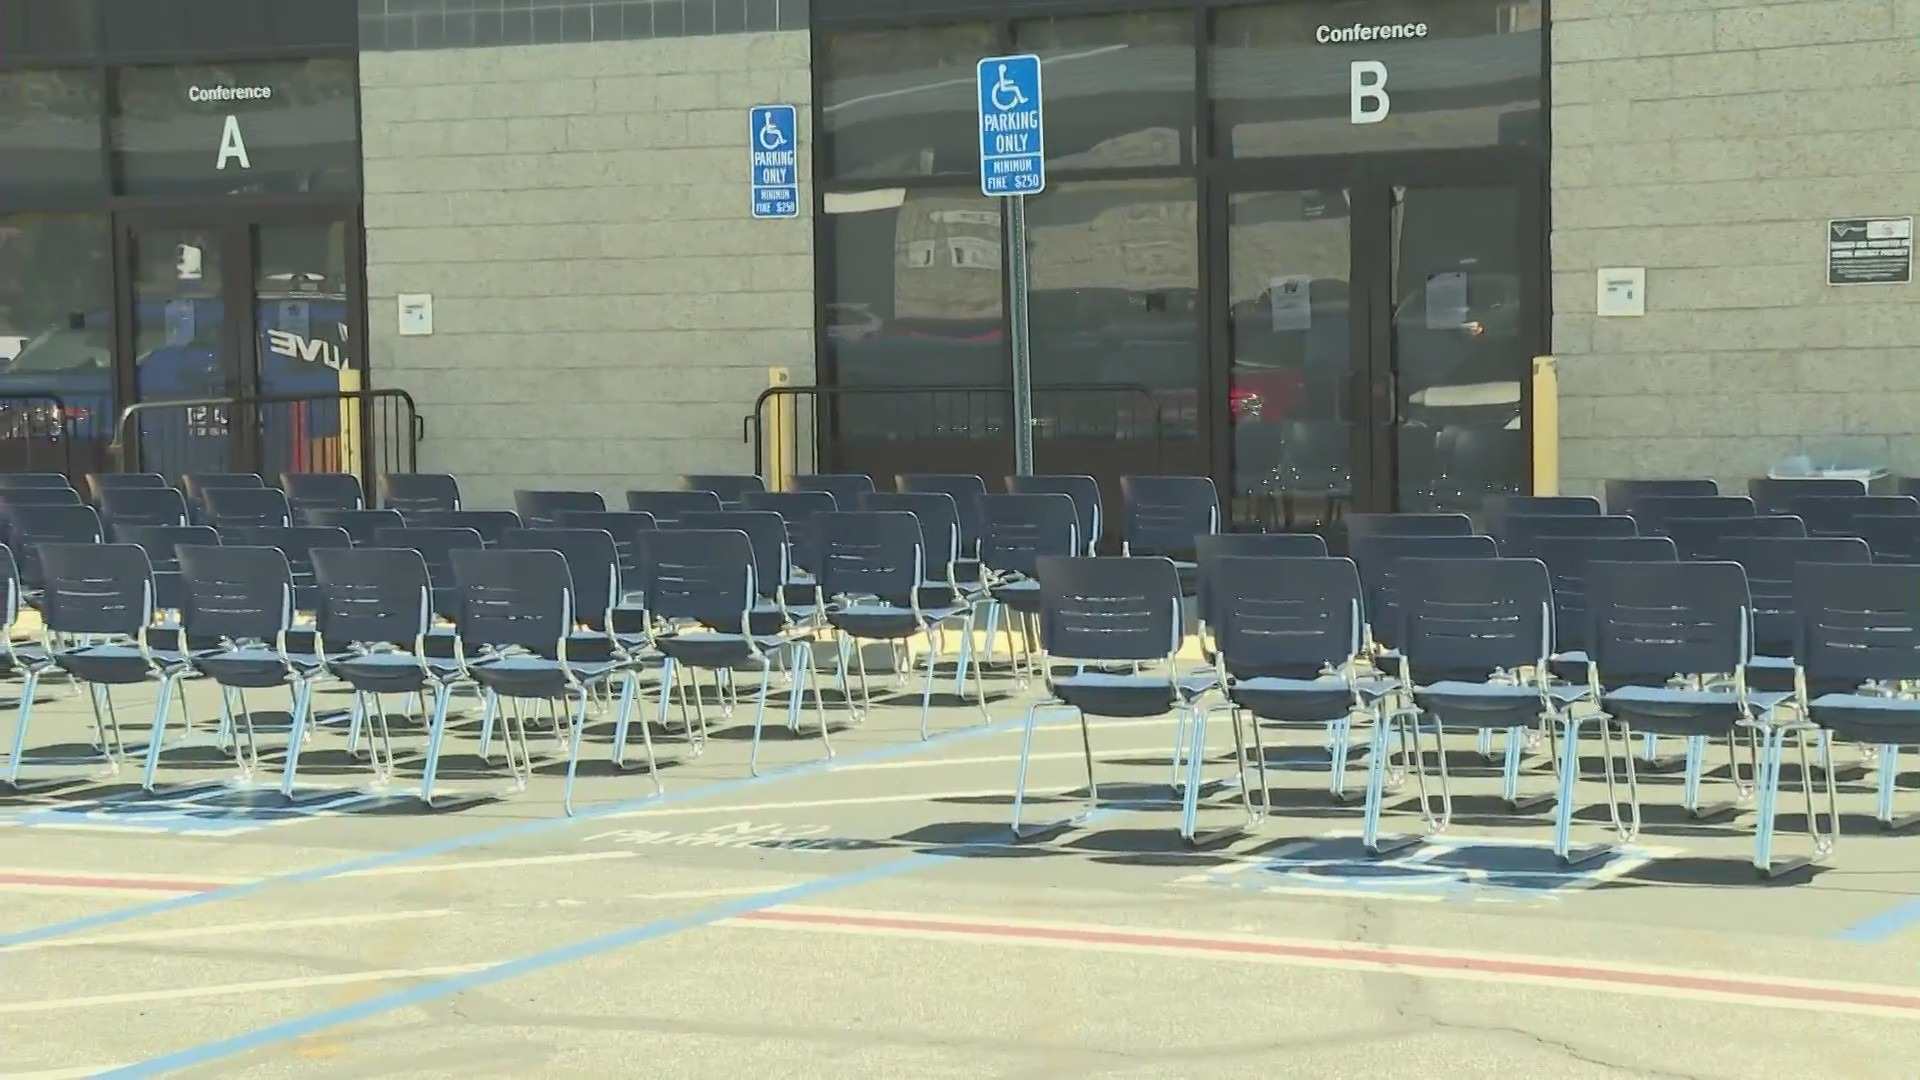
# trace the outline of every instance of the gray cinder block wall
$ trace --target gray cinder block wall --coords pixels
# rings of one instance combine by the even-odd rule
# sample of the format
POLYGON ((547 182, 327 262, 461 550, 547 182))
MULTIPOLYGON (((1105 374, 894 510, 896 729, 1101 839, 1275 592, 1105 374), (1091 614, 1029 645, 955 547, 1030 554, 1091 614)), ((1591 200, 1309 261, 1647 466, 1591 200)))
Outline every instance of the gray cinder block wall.
POLYGON ((1793 452, 1842 453, 1920 475, 1920 286, 1826 286, 1825 237, 1829 218, 1915 215, 1920 207, 1920 0, 1553 0, 1552 169, 1553 349, 1562 359, 1562 479, 1568 491, 1591 491, 1603 477, 1637 475, 1708 475, 1737 483, 1793 452), (1646 267, 1648 312, 1642 318, 1595 318, 1597 267, 1646 267))
POLYGON ((674 485, 682 472, 750 472, 740 424, 775 364, 788 366, 799 385, 813 381, 811 222, 750 219, 746 137, 750 104, 787 101, 802 106, 802 155, 810 154, 808 35, 786 32, 619 42, 363 54, 361 66, 371 344, 380 386, 411 391, 429 425, 419 467, 457 473, 475 505, 509 505, 514 488, 565 484, 601 488, 615 504, 627 488, 674 485), (396 297, 403 292, 433 295, 434 334, 399 337, 396 297))

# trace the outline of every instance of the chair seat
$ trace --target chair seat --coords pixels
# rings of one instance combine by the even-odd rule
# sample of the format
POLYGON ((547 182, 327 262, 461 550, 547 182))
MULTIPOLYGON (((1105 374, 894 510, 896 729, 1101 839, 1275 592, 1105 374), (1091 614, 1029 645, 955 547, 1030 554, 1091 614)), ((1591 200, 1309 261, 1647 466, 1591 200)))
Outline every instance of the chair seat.
POLYGON ((485 660, 469 665, 472 676, 481 686, 507 696, 541 699, 563 697, 574 688, 567 678, 570 671, 575 683, 588 684, 600 681, 619 669, 619 664, 605 661, 570 662, 564 665, 556 660, 531 655, 510 655, 485 660))
POLYGON ((1041 611, 1042 595, 1039 581, 1021 579, 996 584, 987 592, 990 598, 1017 612, 1024 614, 1037 614, 1041 611))
POLYGON ((1321 723, 1340 719, 1354 710, 1357 696, 1361 706, 1370 705, 1393 690, 1397 684, 1385 678, 1364 678, 1353 681, 1339 674, 1330 674, 1311 679, 1264 677, 1236 679, 1227 686, 1227 695, 1234 704, 1265 720, 1294 723, 1321 723))
POLYGON ((679 664, 701 669, 730 668, 753 660, 756 647, 761 654, 768 654, 786 646, 790 640, 774 634, 755 635, 750 645, 748 638, 738 633, 714 631, 690 631, 660 637, 654 642, 659 651, 679 664))
POLYGON ((1135 718, 1159 716, 1178 704, 1184 704, 1218 685, 1212 673, 1190 675, 1171 682, 1165 674, 1140 674, 1096 672, 1081 672, 1051 679, 1049 686, 1055 698, 1063 703, 1077 707, 1087 715, 1120 718, 1135 718))
POLYGON ((1810 720, 1844 739, 1871 744, 1920 745, 1920 699, 1886 697, 1853 693, 1838 693, 1819 696, 1809 703, 1810 720))
POLYGON ((1413 695, 1414 702, 1443 726, 1479 730, 1503 730, 1535 724, 1540 720, 1544 703, 1542 689, 1537 685, 1477 682, 1458 680, 1441 680, 1427 685, 1414 687, 1413 695))
POLYGON ((315 656, 291 654, 285 662, 275 650, 264 646, 254 646, 219 650, 196 654, 190 659, 193 668, 223 686, 245 689, 261 689, 288 685, 290 680, 289 660, 292 678, 304 678, 319 670, 320 662, 315 656))
POLYGON ((33 668, 43 667, 49 663, 49 657, 44 647, 36 644, 15 644, 12 649, 11 656, 0 652, 0 677, 16 675, 33 668))
MULTIPOLYGON (((1644 733, 1682 736, 1725 735, 1744 718, 1737 695, 1730 688, 1703 690, 1670 687, 1626 686, 1604 692, 1601 704, 1603 709, 1617 719, 1644 733)), ((1748 700, 1756 718, 1763 717, 1792 695, 1783 693, 1749 691, 1748 700)))
POLYGON ((829 625, 855 638, 871 640, 887 640, 916 636, 929 628, 964 612, 964 607, 952 606, 923 610, 917 615, 912 609, 890 605, 872 604, 829 610, 826 617, 829 625))
POLYGON ((175 650, 151 648, 144 655, 139 647, 131 644, 101 644, 54 651, 51 655, 52 665, 84 682, 105 685, 130 685, 148 682, 157 677, 185 667, 187 656, 175 650))
POLYGON ((434 683, 451 681, 459 676, 461 670, 451 659, 432 655, 426 656, 424 672, 420 658, 404 653, 371 653, 328 659, 328 671, 350 686, 365 693, 404 693, 425 690, 434 683))

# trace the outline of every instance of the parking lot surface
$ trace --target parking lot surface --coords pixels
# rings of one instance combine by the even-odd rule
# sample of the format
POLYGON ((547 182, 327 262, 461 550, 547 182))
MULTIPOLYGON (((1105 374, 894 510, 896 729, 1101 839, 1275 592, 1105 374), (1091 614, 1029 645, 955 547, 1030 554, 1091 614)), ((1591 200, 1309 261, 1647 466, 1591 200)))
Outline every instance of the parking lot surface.
MULTIPOLYGON (((442 779, 472 801, 429 811, 414 797, 425 740, 417 721, 392 720, 401 771, 384 796, 364 793, 369 767, 346 756, 343 723, 321 723, 302 759, 302 791, 285 800, 272 767, 249 789, 211 739, 216 697, 202 685, 188 689, 195 740, 174 725, 157 796, 138 792, 136 767, 97 781, 84 698, 50 687, 37 714, 29 774, 85 781, 0 800, 0 1076, 493 1077, 1178 1078, 1234 1073, 1324 1077, 1727 1077, 1798 1074, 1910 1080, 1920 1055, 1920 838, 1882 834, 1873 822, 1869 772, 1843 770, 1843 837, 1827 864, 1777 882, 1752 870, 1752 814, 1700 823, 1680 811, 1677 773, 1641 773, 1647 825, 1634 843, 1591 863, 1562 867, 1549 852, 1551 808, 1511 813, 1469 738, 1448 742, 1457 816, 1446 832, 1383 860, 1359 847, 1360 809, 1326 794, 1326 754, 1315 732, 1269 733, 1273 814, 1257 831, 1198 851, 1179 843, 1169 775, 1172 717, 1092 723, 1101 804, 1084 827, 1016 845, 1007 826, 1023 717, 1038 693, 1001 670, 988 677, 990 721, 954 698, 936 699, 930 741, 918 739, 918 681, 903 682, 858 725, 829 697, 835 758, 826 760, 811 711, 796 735, 771 708, 759 777, 746 767, 751 702, 719 715, 704 753, 691 757, 682 730, 654 728, 666 790, 607 763, 610 714, 591 720, 572 819, 560 810, 564 752, 550 731, 534 730, 535 778, 528 791, 497 799, 508 774, 478 757, 476 701, 459 699, 442 779)), ((1078 724, 1055 714, 1034 735, 1029 819, 1079 810, 1087 781, 1078 724)), ((1604 785, 1584 783, 1581 840, 1605 839, 1604 785)), ((269 764, 284 741, 284 706, 254 695, 269 764)), ((137 751, 153 698, 127 692, 118 709, 137 751)), ((1202 824, 1234 824, 1238 794, 1210 792, 1202 824)), ((1418 831, 1409 787, 1389 803, 1389 829, 1418 831)), ((1782 854, 1794 853, 1797 796, 1783 796, 1782 854)), ((1531 793, 1551 786, 1537 752, 1522 779, 1531 793)), ((1220 723, 1208 775, 1229 775, 1220 723)), ((322 712, 344 711, 346 696, 320 694, 322 712)))

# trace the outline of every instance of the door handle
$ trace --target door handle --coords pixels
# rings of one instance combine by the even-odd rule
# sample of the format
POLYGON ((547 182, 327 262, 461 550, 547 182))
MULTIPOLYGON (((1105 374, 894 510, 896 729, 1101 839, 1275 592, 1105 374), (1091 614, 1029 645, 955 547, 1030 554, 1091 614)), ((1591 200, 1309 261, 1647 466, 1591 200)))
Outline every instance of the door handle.
POLYGON ((1375 376, 1371 381, 1375 407, 1375 415, 1388 417, 1388 424, 1396 426, 1403 422, 1397 390, 1397 376, 1391 372, 1375 376))

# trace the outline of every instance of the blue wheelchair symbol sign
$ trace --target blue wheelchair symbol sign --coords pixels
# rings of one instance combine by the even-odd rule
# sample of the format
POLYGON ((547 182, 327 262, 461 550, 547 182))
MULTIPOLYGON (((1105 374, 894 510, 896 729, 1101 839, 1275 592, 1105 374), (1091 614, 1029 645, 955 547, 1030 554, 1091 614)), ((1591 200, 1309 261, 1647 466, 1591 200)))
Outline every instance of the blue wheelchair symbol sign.
POLYGON ((981 149, 981 187, 987 196, 1027 195, 1044 191, 1045 181, 1041 64, 1038 56, 1028 54, 984 58, 978 64, 976 73, 981 149))
POLYGON ((788 104, 755 106, 750 109, 749 142, 752 214, 754 218, 795 218, 799 216, 797 124, 797 108, 788 104))

